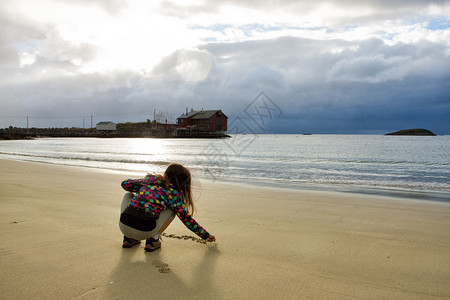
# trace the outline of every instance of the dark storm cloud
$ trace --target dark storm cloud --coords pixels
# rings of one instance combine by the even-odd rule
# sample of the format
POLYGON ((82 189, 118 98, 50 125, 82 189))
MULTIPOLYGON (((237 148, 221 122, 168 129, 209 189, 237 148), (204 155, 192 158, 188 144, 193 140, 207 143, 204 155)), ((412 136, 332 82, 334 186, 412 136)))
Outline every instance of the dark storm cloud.
POLYGON ((446 52, 447 47, 443 44, 427 42, 414 45, 386 45, 381 40, 371 39, 360 42, 330 41, 320 41, 292 38, 282 38, 277 40, 206 46, 209 51, 218 57, 228 57, 219 61, 218 68, 223 67, 228 74, 234 74, 241 84, 240 88, 231 87, 233 79, 219 83, 225 90, 230 89, 243 101, 250 101, 257 90, 265 87, 286 113, 287 120, 279 120, 273 124, 275 130, 294 132, 310 131, 315 132, 353 132, 376 131, 424 125, 433 126, 437 131, 448 132, 450 128, 444 112, 450 111, 450 103, 447 96, 450 91, 450 60, 446 52), (261 68, 274 72, 256 72, 259 76, 251 75, 261 68), (252 78, 254 81, 241 81, 240 78, 252 78), (342 50, 338 53, 332 52, 337 46, 342 50))

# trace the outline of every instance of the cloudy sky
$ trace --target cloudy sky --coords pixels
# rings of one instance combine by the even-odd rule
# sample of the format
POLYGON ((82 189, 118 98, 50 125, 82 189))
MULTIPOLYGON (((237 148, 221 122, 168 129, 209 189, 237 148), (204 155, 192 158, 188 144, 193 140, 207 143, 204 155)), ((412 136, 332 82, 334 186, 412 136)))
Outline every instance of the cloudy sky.
POLYGON ((89 127, 91 122, 110 121, 120 122, 153 119, 155 110, 158 117, 175 118, 188 109, 222 109, 231 122, 239 117, 251 127, 251 119, 246 119, 245 110, 263 92, 282 113, 267 121, 260 132, 277 133, 380 133, 409 128, 427 128, 439 134, 450 134, 450 1, 402 0, 345 0, 335 1, 313 0, 210 0, 159 1, 131 0, 1 0, 0 8, 0 128, 11 126, 26 127, 28 117, 29 127, 89 127))

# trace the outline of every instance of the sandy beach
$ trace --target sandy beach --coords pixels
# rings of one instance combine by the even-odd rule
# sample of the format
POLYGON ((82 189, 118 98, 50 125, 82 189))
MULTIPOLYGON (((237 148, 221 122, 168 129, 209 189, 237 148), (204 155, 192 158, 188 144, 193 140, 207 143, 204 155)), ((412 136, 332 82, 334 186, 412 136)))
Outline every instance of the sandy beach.
POLYGON ((196 220, 217 238, 217 243, 202 244, 190 239, 176 238, 184 236, 195 236, 176 218, 167 231, 161 249, 153 253, 145 253, 142 245, 129 249, 121 249, 122 236, 117 224, 123 191, 119 183, 130 175, 93 169, 0 160, 0 216, 1 299, 303 299, 450 299, 450 204, 434 202, 366 195, 268 188, 219 182, 202 181, 202 196, 197 202, 196 220))

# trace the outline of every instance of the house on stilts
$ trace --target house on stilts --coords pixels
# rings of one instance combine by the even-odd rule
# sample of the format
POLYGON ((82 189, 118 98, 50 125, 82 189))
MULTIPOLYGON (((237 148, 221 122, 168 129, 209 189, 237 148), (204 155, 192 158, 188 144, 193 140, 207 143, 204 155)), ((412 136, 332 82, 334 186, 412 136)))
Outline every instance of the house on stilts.
POLYGON ((184 114, 177 119, 177 137, 203 137, 207 138, 212 137, 226 137, 228 117, 220 110, 206 110, 194 111, 192 108, 191 111, 186 110, 186 114, 184 114))

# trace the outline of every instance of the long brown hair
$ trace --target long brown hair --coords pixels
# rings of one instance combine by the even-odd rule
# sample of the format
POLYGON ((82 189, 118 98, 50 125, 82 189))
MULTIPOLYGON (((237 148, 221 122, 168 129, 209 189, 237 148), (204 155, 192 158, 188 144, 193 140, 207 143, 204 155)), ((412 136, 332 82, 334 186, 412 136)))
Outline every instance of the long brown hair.
POLYGON ((189 170, 185 167, 180 164, 171 163, 167 168, 164 174, 164 178, 172 184, 173 188, 182 194, 182 199, 186 206, 189 213, 193 215, 195 211, 195 208, 192 195, 191 182, 191 174, 189 170))

